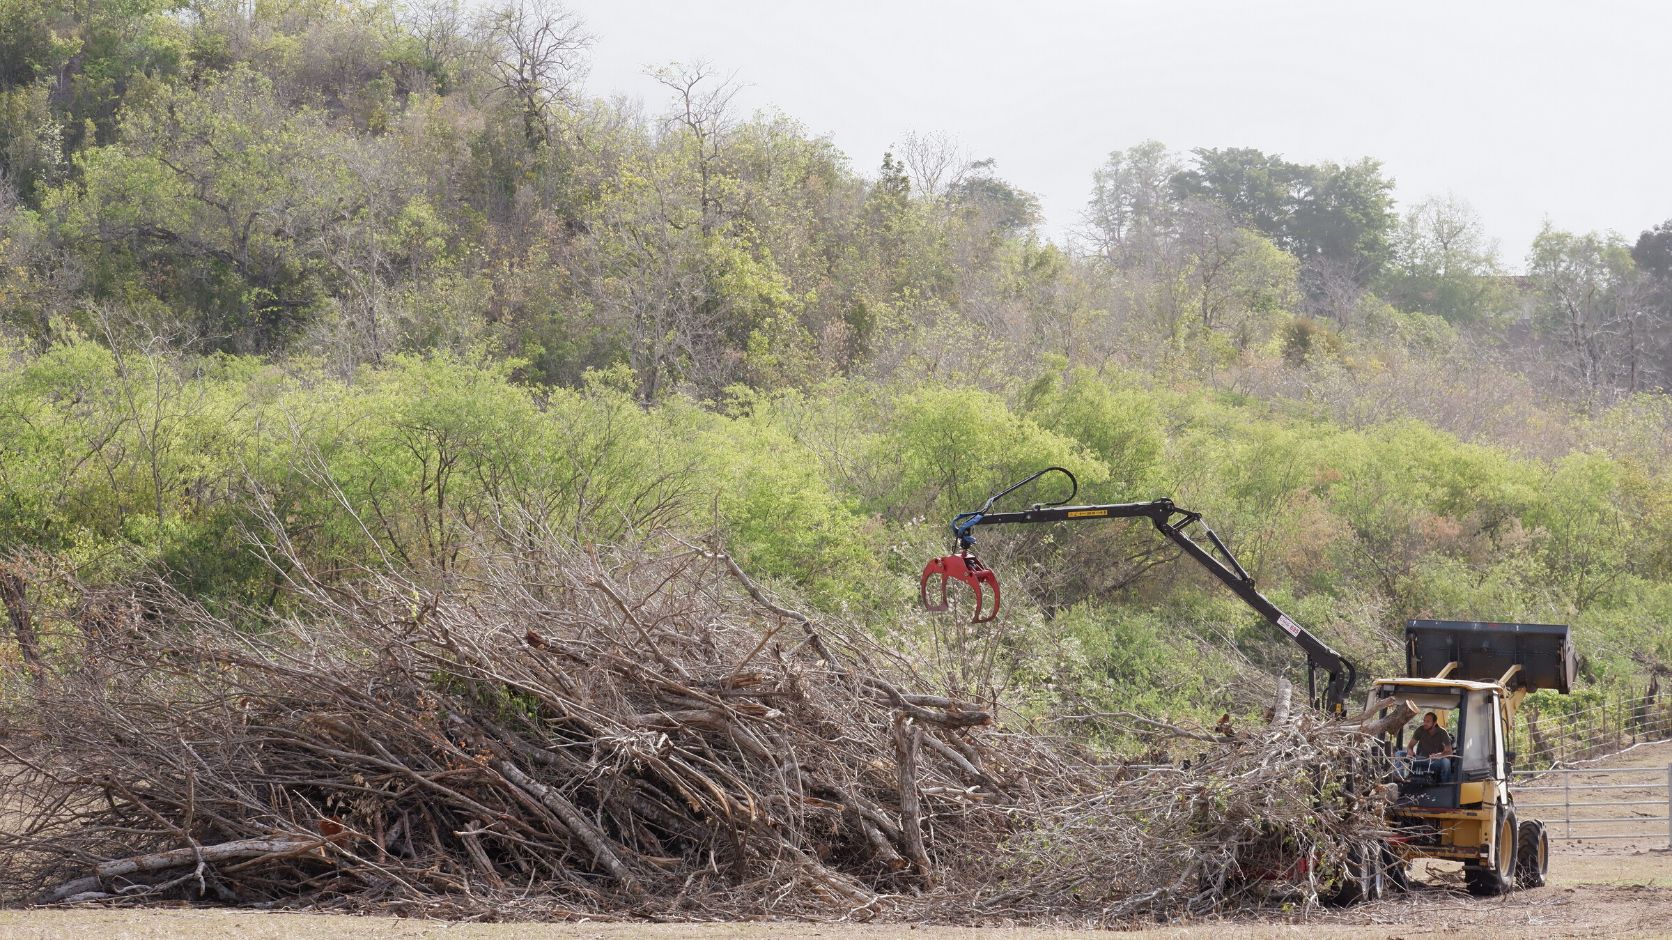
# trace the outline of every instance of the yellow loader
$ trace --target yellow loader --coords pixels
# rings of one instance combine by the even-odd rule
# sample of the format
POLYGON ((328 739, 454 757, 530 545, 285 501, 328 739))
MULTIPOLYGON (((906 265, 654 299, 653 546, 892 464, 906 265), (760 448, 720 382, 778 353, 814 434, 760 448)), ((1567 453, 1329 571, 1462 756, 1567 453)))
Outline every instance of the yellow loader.
POLYGON ((1548 838, 1542 822, 1519 818, 1510 785, 1516 753, 1510 747, 1514 715, 1528 693, 1546 688, 1568 694, 1577 668, 1575 654, 1566 625, 1461 621, 1413 620, 1406 627, 1406 677, 1374 680, 1367 711, 1377 715, 1414 710, 1418 720, 1386 730, 1381 744, 1392 765, 1391 785, 1396 791, 1389 822, 1398 833, 1389 843, 1395 863, 1389 874, 1398 882, 1411 861, 1426 858, 1462 861, 1469 892, 1490 897, 1521 887, 1542 886, 1548 867, 1548 838), (1445 745, 1436 750, 1423 724, 1442 729, 1445 745))

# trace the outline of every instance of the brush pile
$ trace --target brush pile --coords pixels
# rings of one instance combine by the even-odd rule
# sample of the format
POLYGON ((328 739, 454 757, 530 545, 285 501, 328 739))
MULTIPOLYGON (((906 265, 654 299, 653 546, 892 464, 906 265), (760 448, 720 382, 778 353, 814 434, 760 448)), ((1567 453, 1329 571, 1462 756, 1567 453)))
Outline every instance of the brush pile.
POLYGON ((0 730, 0 896, 8 902, 178 901, 396 912, 440 917, 901 918, 946 922, 1114 923, 1216 909, 1273 894, 1313 903, 1380 825, 1379 806, 1347 785, 1367 742, 1354 726, 1301 717, 1240 734, 1147 724, 1142 732, 1191 757, 1187 767, 1117 764, 982 705, 928 690, 908 666, 858 628, 813 621, 772 601, 726 554, 689 547, 609 554, 550 545, 422 579, 390 571, 327 583, 292 569, 292 611, 251 630, 155 588, 118 604, 89 605, 74 638, 58 638, 67 666, 14 684, 0 730))

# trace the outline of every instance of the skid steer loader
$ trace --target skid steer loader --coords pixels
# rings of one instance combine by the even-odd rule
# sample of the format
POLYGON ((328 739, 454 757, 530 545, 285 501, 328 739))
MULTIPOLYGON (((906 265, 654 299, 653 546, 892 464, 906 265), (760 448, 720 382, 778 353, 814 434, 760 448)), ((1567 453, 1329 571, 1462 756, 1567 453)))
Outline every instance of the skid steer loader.
MULTIPOLYGON (((1395 792, 1389 823, 1393 835, 1384 846, 1358 847, 1336 896, 1344 900, 1373 900, 1387 887, 1403 887, 1412 861, 1425 858, 1461 861, 1471 894, 1500 895, 1516 885, 1542 886, 1548 863, 1548 840, 1541 822, 1518 820, 1509 783, 1515 754, 1507 749, 1515 711, 1528 693, 1542 688, 1568 693, 1577 667, 1568 626, 1461 621, 1414 620, 1407 625, 1405 677, 1375 680, 1362 720, 1368 723, 1402 708, 1406 721, 1381 721, 1380 761, 1395 792), (1406 722, 1432 711, 1448 742, 1438 752, 1419 747, 1406 722)), ((1144 519, 1302 649, 1307 659, 1308 688, 1313 705, 1330 715, 1342 718, 1358 672, 1354 664, 1262 595, 1224 541, 1195 512, 1179 508, 1169 498, 1135 503, 1070 505, 1078 487, 1071 471, 1050 466, 991 496, 979 509, 958 514, 950 523, 958 551, 927 562, 920 577, 920 597, 926 609, 949 610, 948 583, 961 582, 972 590, 974 622, 996 619, 1001 601, 999 577, 975 556, 975 528, 995 525, 1144 519), (999 500, 1052 473, 1067 477, 1071 490, 1064 499, 1007 512, 994 509, 999 500)))

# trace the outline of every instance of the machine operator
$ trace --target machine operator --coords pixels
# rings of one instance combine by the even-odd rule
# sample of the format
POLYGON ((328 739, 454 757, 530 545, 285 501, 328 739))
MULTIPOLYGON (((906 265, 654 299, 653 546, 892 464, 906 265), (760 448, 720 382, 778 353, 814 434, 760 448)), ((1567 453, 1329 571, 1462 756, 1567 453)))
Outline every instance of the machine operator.
POLYGON ((1450 757, 1454 753, 1452 739, 1448 732, 1439 725, 1437 713, 1429 710, 1424 716, 1421 725, 1413 732, 1411 742, 1412 753, 1417 757, 1428 758, 1450 757))

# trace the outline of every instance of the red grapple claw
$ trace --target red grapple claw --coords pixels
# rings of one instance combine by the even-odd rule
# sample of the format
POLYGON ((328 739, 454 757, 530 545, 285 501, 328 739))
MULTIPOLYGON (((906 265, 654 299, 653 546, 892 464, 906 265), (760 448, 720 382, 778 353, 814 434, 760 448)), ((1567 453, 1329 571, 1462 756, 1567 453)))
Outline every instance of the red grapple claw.
POLYGON ((974 591, 975 606, 971 622, 987 622, 996 618, 1000 605, 1000 586, 995 573, 986 567, 972 553, 965 552, 932 559, 925 565, 920 581, 920 597, 925 609, 932 611, 948 611, 947 580, 953 579, 966 584, 974 591), (940 597, 938 602, 931 601, 929 589, 930 578, 940 576, 940 597), (991 588, 992 598, 991 608, 984 613, 984 601, 983 584, 991 588))

